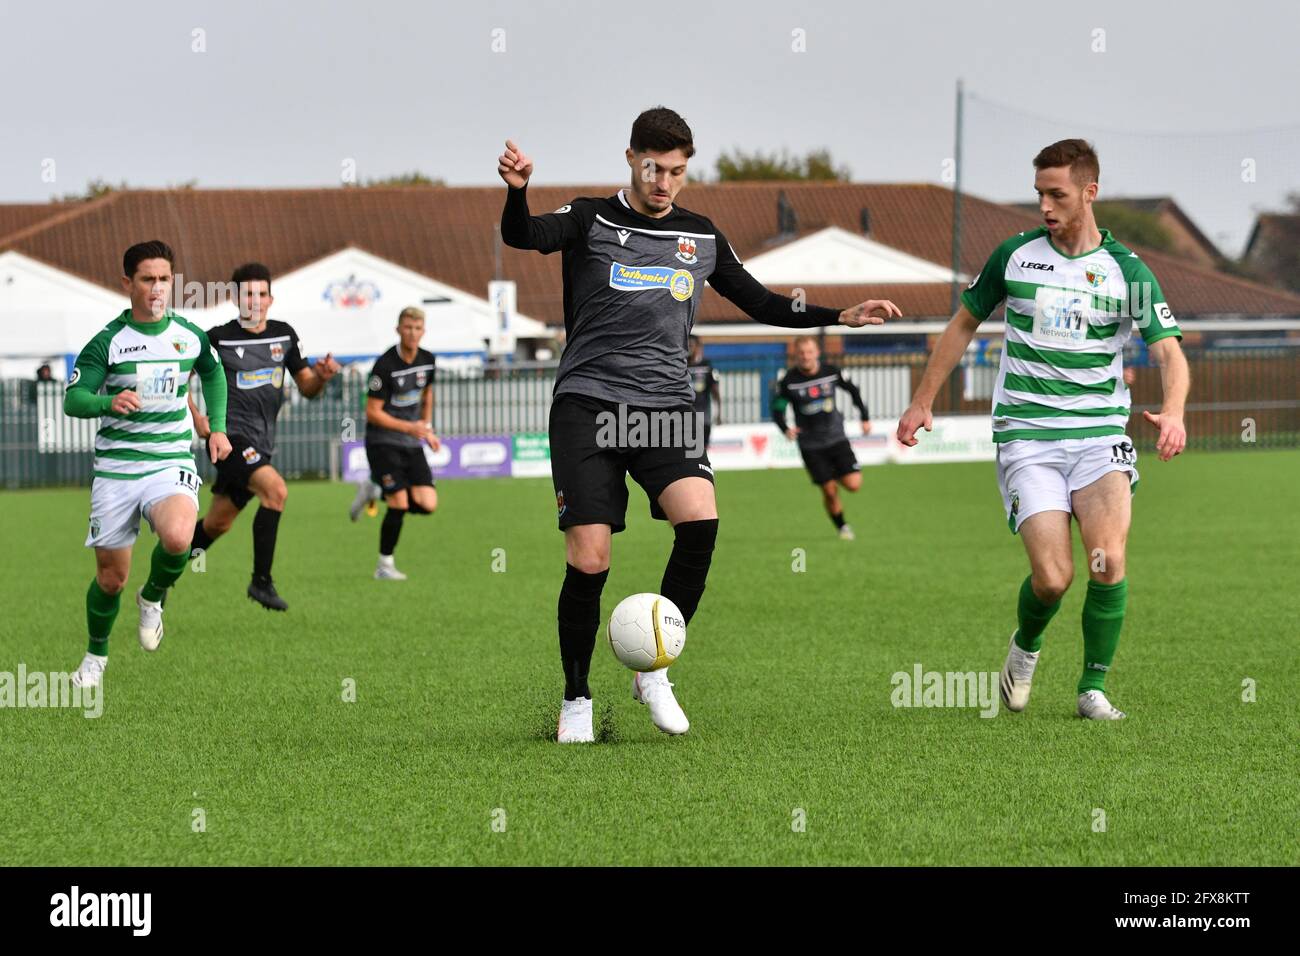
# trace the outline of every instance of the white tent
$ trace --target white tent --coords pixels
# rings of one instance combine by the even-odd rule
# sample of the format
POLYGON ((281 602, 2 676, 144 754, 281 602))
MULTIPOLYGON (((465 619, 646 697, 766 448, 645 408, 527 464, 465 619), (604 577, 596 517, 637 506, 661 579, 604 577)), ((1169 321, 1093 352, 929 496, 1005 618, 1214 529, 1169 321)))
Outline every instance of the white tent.
MULTIPOLYGON (((345 360, 364 360, 379 354, 396 342, 395 326, 398 313, 409 304, 425 309, 427 317, 423 347, 441 355, 483 355, 489 341, 499 334, 500 317, 494 303, 357 249, 348 247, 272 280, 275 302, 270 316, 290 322, 302 339, 304 354, 314 357, 330 352, 345 360)), ((0 376, 30 377, 42 362, 50 361, 56 378, 66 375, 60 360, 76 354, 85 343, 128 305, 127 297, 13 251, 0 253, 0 376)), ((205 288, 178 275, 174 296, 174 310, 205 329, 236 317, 235 303, 223 300, 224 288, 205 288)), ((508 322, 513 339, 550 339, 552 334, 543 323, 514 313, 508 322)))

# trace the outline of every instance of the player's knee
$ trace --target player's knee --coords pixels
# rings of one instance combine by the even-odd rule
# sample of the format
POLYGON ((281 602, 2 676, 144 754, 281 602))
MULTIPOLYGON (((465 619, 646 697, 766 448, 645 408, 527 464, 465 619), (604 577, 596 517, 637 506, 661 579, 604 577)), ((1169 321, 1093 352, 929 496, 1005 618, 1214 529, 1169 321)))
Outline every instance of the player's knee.
POLYGON ((169 526, 159 530, 159 540, 164 550, 173 555, 188 554, 190 550, 190 545, 193 538, 193 528, 169 526))
POLYGON ((277 485, 270 488, 259 496, 261 505, 272 510, 283 511, 287 498, 287 488, 282 481, 277 485))
POLYGON ((1124 579, 1126 572, 1125 550, 1122 546, 1106 548, 1095 548, 1089 556, 1089 575, 1091 579, 1102 584, 1114 584, 1124 579))
POLYGON ((1034 572, 1032 580, 1032 587, 1036 597, 1045 604, 1054 604, 1062 598, 1072 583, 1073 577, 1073 567, 1069 565, 1062 565, 1048 567, 1034 572))
POLYGON ((598 574, 609 569, 609 553, 608 549, 592 548, 585 548, 577 551, 569 557, 568 563, 584 574, 598 574))
POLYGON ((411 509, 412 513, 431 514, 435 512, 437 507, 437 495, 433 488, 421 488, 413 491, 411 496, 412 500, 411 509))
POLYGON ((856 492, 860 489, 861 483, 861 473, 853 472, 846 475, 842 478, 843 487, 850 492, 856 492))
POLYGON ((117 595, 124 589, 126 581, 126 573, 114 568, 99 568, 96 574, 96 580, 100 590, 109 596, 117 595))

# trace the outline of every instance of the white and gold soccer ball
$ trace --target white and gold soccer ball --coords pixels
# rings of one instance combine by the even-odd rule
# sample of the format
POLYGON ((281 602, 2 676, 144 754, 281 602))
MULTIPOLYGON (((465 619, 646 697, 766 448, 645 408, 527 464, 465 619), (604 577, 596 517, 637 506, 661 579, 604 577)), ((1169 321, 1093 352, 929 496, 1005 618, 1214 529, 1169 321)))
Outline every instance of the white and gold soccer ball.
POLYGON ((668 667, 680 656, 686 639, 686 629, 684 617, 676 605, 667 598, 655 593, 637 593, 626 598, 618 604, 611 615, 607 629, 607 638, 616 658, 627 667, 635 671, 648 672, 668 667))

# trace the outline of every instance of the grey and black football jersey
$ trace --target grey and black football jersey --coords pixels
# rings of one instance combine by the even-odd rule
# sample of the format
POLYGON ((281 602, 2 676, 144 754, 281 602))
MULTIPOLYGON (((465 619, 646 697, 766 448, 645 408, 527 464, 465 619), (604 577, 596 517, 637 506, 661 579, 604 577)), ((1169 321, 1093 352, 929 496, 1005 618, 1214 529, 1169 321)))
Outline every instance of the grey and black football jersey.
POLYGON ((656 408, 693 406, 695 395, 687 373, 688 341, 706 282, 757 321, 795 329, 837 324, 840 310, 801 304, 767 289, 744 269, 725 238, 708 218, 675 205, 665 217, 653 218, 634 211, 622 191, 609 198, 578 198, 550 214, 530 216, 525 189, 509 188, 500 226, 503 241, 512 247, 549 253, 562 250, 566 344, 557 372, 554 394, 577 393, 609 401, 656 408))
MULTIPOLYGON (((376 360, 368 380, 368 397, 383 399, 383 411, 396 418, 414 422, 420 419, 424 391, 432 385, 435 366, 435 356, 427 350, 417 349, 414 359, 408 363, 401 356, 399 346, 393 346, 376 360)), ((392 445, 410 447, 421 447, 421 438, 367 423, 365 440, 368 445, 392 445)))
POLYGON ((284 322, 269 319, 261 332, 255 334, 244 329, 236 319, 208 330, 207 334, 212 346, 217 350, 226 374, 228 390, 227 432, 246 440, 268 455, 274 453, 276 419, 284 400, 284 380, 308 365, 302 356, 299 340, 293 328, 284 322))

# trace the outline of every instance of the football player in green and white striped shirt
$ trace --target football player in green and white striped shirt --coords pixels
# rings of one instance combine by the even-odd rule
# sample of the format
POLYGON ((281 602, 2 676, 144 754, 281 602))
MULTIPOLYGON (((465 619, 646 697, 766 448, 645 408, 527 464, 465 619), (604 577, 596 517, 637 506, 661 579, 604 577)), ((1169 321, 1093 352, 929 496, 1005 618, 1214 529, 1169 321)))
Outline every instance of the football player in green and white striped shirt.
POLYGON ((95 549, 97 571, 85 598, 90 647, 72 681, 79 686, 99 685, 107 660, 107 645, 130 567, 133 546, 142 514, 158 536, 148 579, 137 595, 140 643, 147 650, 155 650, 163 637, 162 606, 166 592, 184 571, 196 517, 199 480, 194 463, 186 383, 192 369, 201 377, 212 431, 209 448, 213 463, 228 456, 231 446, 225 434, 226 381, 217 355, 202 330, 166 307, 173 281, 174 253, 164 242, 154 241, 133 245, 125 252, 122 285, 132 305, 87 343, 78 356, 65 394, 64 412, 71 417, 101 419, 96 436, 89 533, 85 545, 95 549))
POLYGON ((1002 242, 962 296, 962 304, 937 343, 911 404, 900 420, 896 437, 903 445, 915 445, 918 428, 931 429, 931 402, 966 350, 979 323, 1006 302, 1005 346, 993 398, 993 438, 997 448, 997 472, 1010 527, 1024 542, 1032 571, 1020 588, 1017 622, 1001 677, 1002 699, 1011 711, 1025 708, 1045 629, 1073 578, 1070 516, 1077 520, 1091 569, 1083 611, 1084 667, 1077 689, 1077 714, 1090 719, 1119 719, 1125 716, 1106 699, 1104 682, 1115 655, 1127 602, 1125 549, 1131 514, 1131 490, 1138 482, 1135 450, 1126 432, 1131 400, 1122 371, 1122 349, 1136 328, 1160 367, 1164 399, 1160 413, 1143 415, 1159 432, 1155 450, 1165 462, 1185 449, 1184 407, 1189 386, 1188 366, 1179 344, 1181 333, 1148 266, 1095 222, 1092 205, 1098 192, 1099 161, 1089 143, 1074 138, 1047 146, 1034 158, 1035 184, 1045 225, 1002 242))

